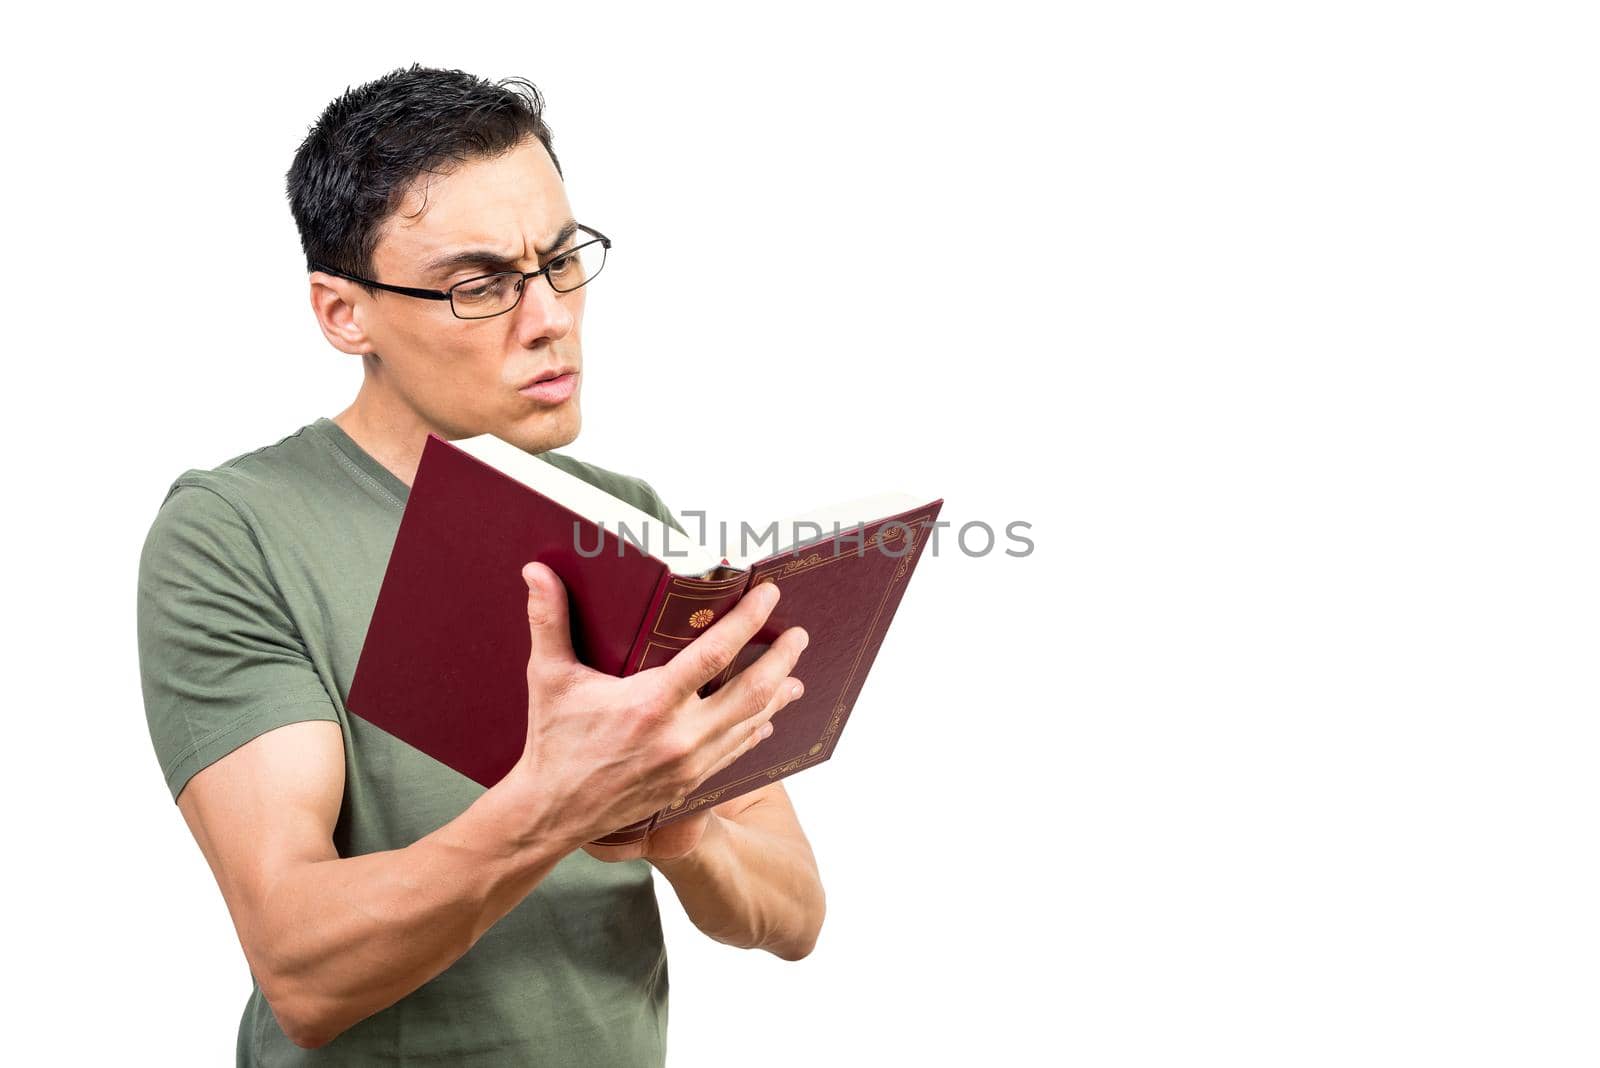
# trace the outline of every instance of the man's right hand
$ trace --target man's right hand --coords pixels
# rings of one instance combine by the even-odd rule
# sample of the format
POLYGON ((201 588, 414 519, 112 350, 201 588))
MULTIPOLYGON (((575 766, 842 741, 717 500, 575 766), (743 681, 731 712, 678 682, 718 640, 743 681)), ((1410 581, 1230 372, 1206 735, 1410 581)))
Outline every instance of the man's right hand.
POLYGON ((707 699, 698 697, 699 689, 722 673, 765 623, 779 599, 776 583, 759 583, 736 606, 666 664, 620 679, 580 664, 572 648, 566 590, 548 566, 530 562, 521 573, 527 585, 531 646, 528 664, 528 731, 524 754, 512 774, 526 776, 550 807, 535 816, 541 823, 558 822, 558 833, 582 844, 640 820, 682 798, 760 742, 769 719, 802 692, 800 682, 789 674, 808 639, 802 627, 785 630, 765 653, 707 699))

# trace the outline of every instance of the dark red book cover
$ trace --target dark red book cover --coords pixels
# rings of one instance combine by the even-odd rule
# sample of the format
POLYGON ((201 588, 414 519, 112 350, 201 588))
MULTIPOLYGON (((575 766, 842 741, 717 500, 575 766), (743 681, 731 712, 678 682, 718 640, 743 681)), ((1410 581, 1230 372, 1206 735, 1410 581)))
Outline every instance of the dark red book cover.
POLYGON ((655 825, 753 790, 830 759, 943 502, 939 500, 773 556, 713 581, 672 574, 666 563, 445 440, 430 434, 413 482, 346 702, 347 709, 487 788, 502 779, 521 756, 528 731, 526 669, 530 649, 522 566, 536 560, 549 566, 566 586, 576 654, 586 665, 621 677, 662 664, 735 603, 754 582, 780 583, 784 596, 765 626, 724 674, 701 691, 708 697, 790 626, 804 626, 811 639, 795 670, 807 690, 772 718, 775 733, 674 806, 597 841, 609 844, 636 841, 655 825))

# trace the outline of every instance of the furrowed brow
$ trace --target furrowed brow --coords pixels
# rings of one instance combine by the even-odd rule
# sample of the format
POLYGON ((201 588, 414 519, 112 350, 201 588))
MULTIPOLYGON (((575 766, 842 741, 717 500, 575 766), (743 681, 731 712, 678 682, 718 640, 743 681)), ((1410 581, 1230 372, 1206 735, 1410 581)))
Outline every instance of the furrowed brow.
POLYGON ((462 267, 469 266, 482 267, 492 270, 508 269, 514 265, 513 261, 506 259, 499 251, 487 249, 466 249, 442 255, 427 262, 423 268, 424 277, 434 279, 443 277, 462 267))
POLYGON ((537 254, 541 256, 547 255, 559 248, 572 238, 576 234, 578 225, 572 218, 565 222, 554 240, 549 247, 536 249, 537 254))
MULTIPOLYGON (((445 253, 425 262, 422 268, 425 277, 432 278, 442 277, 464 266, 484 267, 493 270, 509 270, 518 268, 516 261, 506 258, 500 250, 481 248, 468 248, 445 253)), ((550 254, 570 240, 578 232, 575 220, 569 219, 558 232, 555 238, 547 248, 536 248, 536 253, 541 256, 550 254)))

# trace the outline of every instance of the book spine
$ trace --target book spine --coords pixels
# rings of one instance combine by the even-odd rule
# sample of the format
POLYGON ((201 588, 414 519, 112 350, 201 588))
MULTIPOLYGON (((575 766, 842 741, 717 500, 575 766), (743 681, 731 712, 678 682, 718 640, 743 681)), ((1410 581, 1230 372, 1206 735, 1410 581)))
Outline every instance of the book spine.
POLYGON ((625 676, 665 664, 741 600, 750 579, 749 573, 742 572, 730 578, 718 580, 702 580, 669 574, 647 612, 634 643, 625 676))
MULTIPOLYGON (((665 573, 641 623, 623 672, 624 677, 664 664, 740 601, 749 583, 751 574, 743 572, 731 578, 716 580, 702 580, 665 573)), ((593 841, 598 845, 621 845, 642 841, 654 828, 663 811, 593 841)))
POLYGON ((648 650, 648 637, 651 627, 651 621, 657 618, 673 579, 672 573, 664 568, 654 593, 636 629, 635 637, 622 672, 622 677, 628 677, 642 669, 643 660, 648 650))

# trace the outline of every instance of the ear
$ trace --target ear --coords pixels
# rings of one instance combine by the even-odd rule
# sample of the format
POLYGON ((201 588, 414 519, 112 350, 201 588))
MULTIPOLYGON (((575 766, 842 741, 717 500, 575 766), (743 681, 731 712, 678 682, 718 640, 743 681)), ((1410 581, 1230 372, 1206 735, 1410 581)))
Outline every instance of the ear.
POLYGON ((320 328, 330 344, 340 351, 354 355, 365 355, 373 353, 374 347, 361 322, 366 294, 356 283, 314 270, 309 277, 311 306, 320 328))

